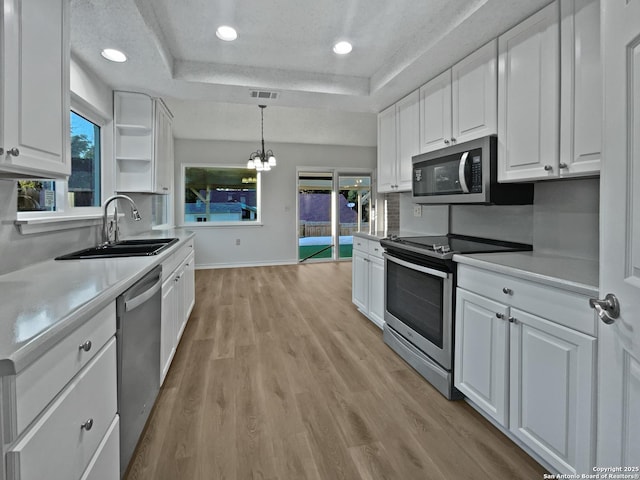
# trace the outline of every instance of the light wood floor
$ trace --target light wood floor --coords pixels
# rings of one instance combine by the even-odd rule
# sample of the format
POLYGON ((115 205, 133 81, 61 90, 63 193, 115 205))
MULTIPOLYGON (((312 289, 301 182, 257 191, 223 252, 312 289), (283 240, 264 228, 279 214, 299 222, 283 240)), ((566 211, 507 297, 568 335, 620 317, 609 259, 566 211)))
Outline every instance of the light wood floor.
POLYGON ((127 479, 174 480, 181 479, 275 479, 288 480, 311 479, 334 480, 384 479, 395 480, 446 479, 542 479, 544 470, 464 402, 448 402, 383 343, 381 332, 351 304, 351 266, 349 262, 287 266, 196 271, 196 305, 149 422, 132 460, 127 479))

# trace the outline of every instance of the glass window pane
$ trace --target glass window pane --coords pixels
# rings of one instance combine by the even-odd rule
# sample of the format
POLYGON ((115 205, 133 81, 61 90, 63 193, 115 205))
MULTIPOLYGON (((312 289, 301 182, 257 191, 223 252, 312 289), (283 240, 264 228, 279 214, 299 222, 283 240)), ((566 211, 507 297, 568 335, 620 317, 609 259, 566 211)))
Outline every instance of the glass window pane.
POLYGON ((34 211, 51 212, 56 211, 56 200, 55 181, 27 180, 17 182, 18 186, 17 191, 17 212, 23 212, 34 211))
POLYGON ((184 223, 219 223, 258 222, 260 217, 258 196, 260 176, 255 170, 233 167, 185 167, 184 176, 184 223))
POLYGON ((83 207, 100 206, 101 202, 100 182, 100 127, 92 122, 74 112, 71 112, 71 152, 72 172, 68 182, 69 207, 83 207))

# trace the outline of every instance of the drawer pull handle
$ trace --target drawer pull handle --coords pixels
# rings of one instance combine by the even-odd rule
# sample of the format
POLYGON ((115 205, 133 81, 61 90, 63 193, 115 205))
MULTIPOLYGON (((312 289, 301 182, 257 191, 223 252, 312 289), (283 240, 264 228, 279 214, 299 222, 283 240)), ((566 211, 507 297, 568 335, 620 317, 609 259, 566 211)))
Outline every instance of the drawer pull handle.
POLYGON ((92 346, 92 342, 89 340, 86 341, 80 345, 79 346, 79 350, 81 350, 85 352, 89 352, 92 346))
POLYGON ((500 313, 496 313, 496 318, 500 319, 504 319, 504 314, 500 313))
POLYGON ((513 290, 509 288, 505 287, 502 290, 504 294, 511 295, 513 294, 513 290))
POLYGON ((510 317, 509 315, 508 320, 510 323, 516 324, 518 323, 516 318, 515 318, 511 316, 510 317))
POLYGON ((94 422, 92 418, 91 418, 82 423, 81 425, 81 429, 88 431, 89 431, 92 429, 93 425, 94 422))

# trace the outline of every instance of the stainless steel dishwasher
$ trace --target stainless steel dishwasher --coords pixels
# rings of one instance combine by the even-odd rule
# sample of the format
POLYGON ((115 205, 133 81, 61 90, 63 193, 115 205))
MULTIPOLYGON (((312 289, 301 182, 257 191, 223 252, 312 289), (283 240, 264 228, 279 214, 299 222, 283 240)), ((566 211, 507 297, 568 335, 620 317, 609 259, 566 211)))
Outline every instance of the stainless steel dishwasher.
POLYGON ((128 465, 159 391, 160 371, 161 307, 161 288, 162 282, 161 269, 159 265, 119 297, 116 302, 117 312, 118 400, 118 409, 120 416, 120 468, 122 477, 128 465))

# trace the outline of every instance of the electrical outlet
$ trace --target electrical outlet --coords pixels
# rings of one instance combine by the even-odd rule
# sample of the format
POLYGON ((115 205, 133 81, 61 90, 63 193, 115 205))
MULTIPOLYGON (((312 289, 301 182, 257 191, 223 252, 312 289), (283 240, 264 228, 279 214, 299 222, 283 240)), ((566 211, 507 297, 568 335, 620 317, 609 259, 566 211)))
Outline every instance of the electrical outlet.
POLYGON ((421 217, 422 212, 422 208, 421 205, 417 204, 414 204, 413 211, 414 218, 415 217, 421 217))
POLYGON ((235 242, 236 246, 239 246, 241 243, 241 241, 238 237, 235 242))

